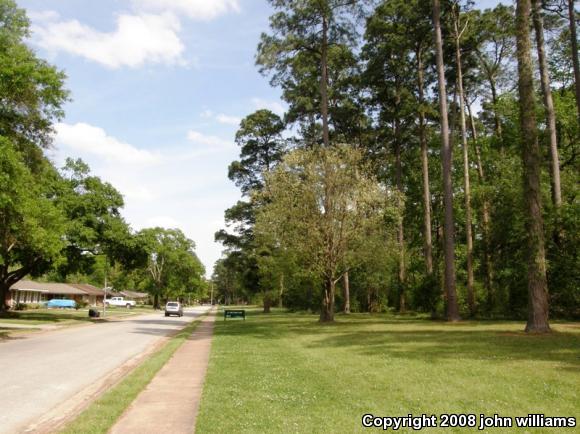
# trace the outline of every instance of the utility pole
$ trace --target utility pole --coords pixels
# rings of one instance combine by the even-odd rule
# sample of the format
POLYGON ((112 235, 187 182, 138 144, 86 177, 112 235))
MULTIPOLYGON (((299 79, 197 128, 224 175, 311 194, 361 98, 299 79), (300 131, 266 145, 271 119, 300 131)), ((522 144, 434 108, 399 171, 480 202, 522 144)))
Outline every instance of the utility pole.
POLYGON ((105 256, 105 263, 104 272, 105 276, 104 279, 104 290, 103 309, 103 317, 107 316, 106 315, 106 307, 107 293, 108 281, 107 283, 108 261, 106 254, 105 256))

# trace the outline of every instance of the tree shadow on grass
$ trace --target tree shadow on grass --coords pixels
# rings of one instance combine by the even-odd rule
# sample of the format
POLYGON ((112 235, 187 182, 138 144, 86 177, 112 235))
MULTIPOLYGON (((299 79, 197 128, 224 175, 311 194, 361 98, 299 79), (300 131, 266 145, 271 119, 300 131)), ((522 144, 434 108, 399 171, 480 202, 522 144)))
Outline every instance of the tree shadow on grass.
POLYGON ((328 325, 317 324, 313 315, 301 314, 274 313, 267 315, 249 311, 245 322, 219 321, 215 333, 232 337, 281 340, 302 340, 305 349, 345 349, 367 356, 397 358, 424 361, 439 361, 457 359, 481 360, 487 363, 502 363, 509 360, 546 361, 562 363, 562 367, 573 372, 580 372, 580 334, 572 327, 559 327, 560 331, 545 335, 530 335, 513 328, 522 322, 494 321, 480 321, 451 323, 406 317, 402 318, 384 315, 355 315, 339 318, 338 322, 328 325))
POLYGON ((452 330, 442 330, 429 332, 416 330, 390 330, 386 332, 370 331, 344 333, 315 340, 307 346, 311 348, 333 347, 348 348, 368 356, 385 355, 391 357, 426 361, 447 359, 451 360, 462 359, 480 360, 491 363, 513 360, 528 360, 557 362, 576 367, 580 367, 580 337, 569 333, 555 333, 548 336, 510 335, 506 336, 496 332, 471 330, 466 331, 452 330))
POLYGON ((21 340, 27 337, 23 335, 19 335, 18 331, 14 329, 10 328, 0 328, 0 344, 16 340, 21 340))

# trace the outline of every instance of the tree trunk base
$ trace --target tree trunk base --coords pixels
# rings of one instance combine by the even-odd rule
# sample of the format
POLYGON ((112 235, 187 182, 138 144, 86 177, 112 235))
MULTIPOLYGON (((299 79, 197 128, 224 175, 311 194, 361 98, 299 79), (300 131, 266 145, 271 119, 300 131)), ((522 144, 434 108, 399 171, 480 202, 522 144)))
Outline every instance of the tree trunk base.
POLYGON ((322 323, 329 323, 334 322, 334 314, 333 310, 330 309, 329 310, 327 306, 323 306, 321 311, 320 314, 319 322, 322 323))
POLYGON ((543 334, 550 333, 552 332, 549 326, 550 325, 538 325, 527 323, 525 330, 526 333, 535 334, 543 334))

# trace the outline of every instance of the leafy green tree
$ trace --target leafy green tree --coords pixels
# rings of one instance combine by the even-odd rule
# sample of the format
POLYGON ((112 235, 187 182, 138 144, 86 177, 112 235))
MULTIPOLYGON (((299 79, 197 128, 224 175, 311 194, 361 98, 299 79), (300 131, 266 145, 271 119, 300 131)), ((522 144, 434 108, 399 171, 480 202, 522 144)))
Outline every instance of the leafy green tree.
POLYGON ((64 252, 64 257, 58 266, 59 273, 64 277, 68 274, 76 272, 89 273, 98 255, 106 255, 111 263, 117 260, 122 262, 126 265, 143 263, 143 253, 135 243, 129 227, 120 214, 121 209, 124 205, 122 195, 110 184, 91 174, 88 165, 81 160, 67 159, 65 167, 61 170, 62 178, 58 201, 67 218, 66 236, 67 242, 64 252))
POLYGON ((232 264, 232 255, 220 259, 215 263, 212 278, 212 282, 215 286, 214 300, 220 303, 227 304, 237 303, 240 299, 241 293, 242 291, 239 282, 239 275, 236 266, 238 264, 232 264))
MULTIPOLYGON (((289 98, 289 102, 295 102, 303 106, 315 104, 315 100, 320 102, 318 112, 309 111, 309 115, 320 120, 322 124, 322 143, 328 147, 330 143, 329 112, 329 57, 334 46, 352 47, 356 31, 354 18, 362 12, 362 2, 351 0, 308 0, 304 1, 284 0, 268 0, 277 12, 270 19, 271 34, 262 33, 256 60, 262 72, 273 72, 271 83, 289 89, 288 97, 293 91, 295 98, 289 98), (312 95, 313 83, 318 83, 318 95, 312 95)), ((342 65, 336 63, 335 67, 345 67, 342 65)))
POLYGON ((5 300, 10 287, 28 274, 37 275, 42 274, 54 262, 58 261, 66 244, 62 236, 66 227, 66 218, 61 208, 55 203, 52 188, 58 180, 57 174, 48 164, 44 164, 42 170, 46 172, 43 178, 44 183, 40 183, 25 163, 21 153, 15 150, 8 139, 0 136, 0 311, 6 310, 5 300))
POLYGON ((501 119, 497 110, 498 104, 498 96, 502 86, 506 84, 506 74, 509 70, 510 61, 515 50, 514 7, 500 4, 493 9, 488 9, 479 14, 475 22, 476 30, 475 32, 480 40, 477 46, 477 55, 480 61, 479 66, 482 74, 489 85, 491 101, 490 101, 493 114, 494 130, 503 147, 501 119))
POLYGON ((256 232, 265 245, 280 244, 303 259, 310 273, 323 283, 320 317, 321 322, 334 321, 336 284, 350 268, 359 263, 358 251, 363 248, 368 235, 385 229, 384 220, 385 210, 390 207, 389 194, 362 168, 362 153, 347 146, 292 151, 284 160, 267 178, 265 191, 268 200, 257 215, 256 232))
POLYGON ((2 169, 1 173, 0 228, 1 237, 0 268, 0 309, 5 309, 5 296, 10 286, 28 274, 40 274, 59 258, 61 250, 66 244, 62 236, 65 226, 65 216, 57 203, 59 175, 44 157, 42 150, 51 143, 52 123, 63 115, 62 108, 68 94, 64 87, 64 74, 36 56, 24 41, 29 35, 29 22, 23 10, 10 0, 0 0, 0 118, 0 138, 2 169))
POLYGON ((195 252, 195 243, 189 239, 178 229, 166 229, 157 227, 143 229, 138 234, 140 244, 144 246, 148 257, 146 269, 144 270, 147 276, 141 283, 142 287, 150 292, 153 297, 155 310, 160 308, 160 299, 177 298, 183 299, 187 294, 199 292, 203 285, 203 275, 205 271, 195 252))
POLYGON ((236 134, 236 142, 241 149, 239 161, 232 162, 229 167, 228 176, 241 190, 244 195, 248 195, 253 190, 260 190, 263 186, 263 174, 268 172, 280 161, 285 149, 285 143, 282 137, 285 126, 279 116, 268 110, 263 109, 250 114, 241 121, 240 128, 236 134))
POLYGON ((52 141, 52 123, 63 116, 62 106, 69 96, 64 87, 65 74, 37 56, 24 42, 30 35, 29 22, 23 10, 18 8, 13 0, 0 0, 0 99, 2 103, 0 107, 0 136, 6 137, 21 152, 27 165, 33 168, 37 165, 41 171, 43 156, 41 148, 47 148, 52 141))
POLYGON ((225 220, 229 230, 223 229, 215 233, 215 239, 225 245, 227 258, 221 265, 233 267, 230 271, 236 274, 238 284, 249 293, 255 293, 260 288, 256 249, 253 230, 256 210, 261 204, 252 193, 263 190, 264 184, 264 176, 271 172, 280 161, 286 149, 286 142, 282 136, 285 127, 280 117, 268 110, 258 110, 243 119, 236 134, 236 143, 241 147, 240 160, 231 163, 228 175, 249 199, 239 201, 225 212, 225 220))

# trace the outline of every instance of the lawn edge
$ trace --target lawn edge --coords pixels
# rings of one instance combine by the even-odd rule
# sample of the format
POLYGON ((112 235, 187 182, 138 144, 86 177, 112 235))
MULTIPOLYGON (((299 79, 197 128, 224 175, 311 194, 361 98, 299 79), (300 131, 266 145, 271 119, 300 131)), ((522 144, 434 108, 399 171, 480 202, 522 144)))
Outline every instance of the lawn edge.
MULTIPOLYGON (((41 334, 61 331, 79 327, 84 327, 97 324, 103 324, 109 322, 116 322, 123 321, 150 314, 151 313, 142 313, 128 314, 119 312, 119 314, 110 316, 103 318, 80 320, 68 320, 54 324, 48 323, 30 325, 35 328, 15 328, 12 330, 4 330, 4 334, 0 332, 0 342, 4 341, 8 341, 16 339, 21 339, 41 334), (53 326, 50 328, 42 328, 48 325, 53 326), (22 331, 27 331, 22 338, 22 331)), ((2 322, 2 318, 0 318, 0 323, 2 322)))

